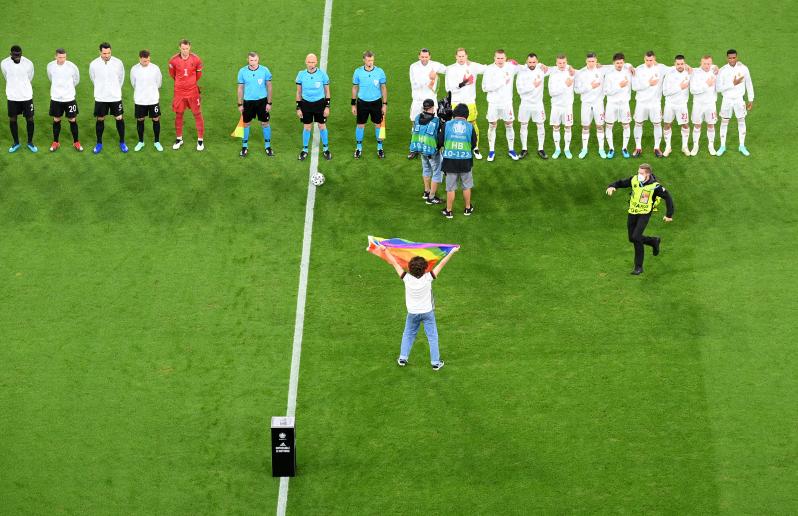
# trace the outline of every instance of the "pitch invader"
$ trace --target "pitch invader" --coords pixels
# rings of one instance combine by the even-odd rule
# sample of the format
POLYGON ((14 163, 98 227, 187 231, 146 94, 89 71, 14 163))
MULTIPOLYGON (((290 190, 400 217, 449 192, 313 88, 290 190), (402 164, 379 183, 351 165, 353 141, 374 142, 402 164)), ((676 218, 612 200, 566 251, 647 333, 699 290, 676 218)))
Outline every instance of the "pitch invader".
POLYGON ((375 127, 375 134, 377 142, 377 152, 378 158, 383 159, 385 155, 383 148, 383 142, 380 138, 380 126, 387 111, 387 80, 384 70, 374 64, 375 56, 373 52, 367 50, 363 55, 363 66, 359 67, 354 71, 351 103, 352 113, 356 118, 356 149, 353 157, 358 160, 362 154, 362 144, 364 136, 366 123, 370 118, 375 127))
POLYGON ((203 64, 201 60, 196 54, 191 52, 191 44, 189 40, 183 38, 179 43, 179 53, 174 55, 168 63, 169 74, 174 80, 174 93, 172 108, 175 113, 176 140, 172 147, 175 151, 183 145, 184 113, 186 109, 190 110, 194 116, 197 133, 196 151, 204 151, 204 120, 201 109, 201 98, 198 82, 203 72, 203 64))
POLYGON ((693 71, 690 83, 690 91, 693 96, 691 119, 693 126, 693 145, 689 155, 694 156, 698 154, 700 137, 703 123, 707 123, 708 153, 713 156, 717 154, 714 147, 715 127, 717 119, 717 106, 716 77, 719 69, 713 64, 711 55, 704 55, 701 59, 701 64, 699 69, 693 71))
POLYGON ((578 157, 583 160, 587 155, 591 123, 595 123, 597 139, 599 146, 599 154, 602 159, 607 157, 604 148, 605 133, 604 126, 605 115, 603 82, 607 68, 598 65, 597 55, 591 51, 586 57, 586 66, 578 71, 575 78, 574 91, 580 95, 581 107, 580 119, 582 126, 582 148, 578 157))
POLYGON ((516 62, 508 62, 505 51, 501 49, 497 49, 494 54, 494 63, 486 67, 482 81, 482 90, 487 93, 488 109, 486 117, 489 124, 488 133, 489 153, 487 158, 489 162, 495 160, 495 145, 497 125, 499 120, 504 121, 508 150, 508 156, 515 161, 519 159, 514 150, 514 142, 515 134, 513 123, 515 119, 513 107, 513 93, 514 81, 518 68, 516 62))
POLYGON ((632 120, 630 107, 631 91, 631 86, 633 79, 634 68, 625 63, 625 54, 616 52, 613 56, 613 66, 604 76, 604 92, 606 96, 605 119, 605 137, 608 149, 607 158, 612 159, 615 155, 613 135, 613 127, 616 122, 622 123, 622 154, 624 158, 629 158, 630 154, 627 149, 631 131, 630 125, 632 120))
MULTIPOLYGON (((446 74, 446 67, 440 63, 431 59, 430 49, 422 48, 419 53, 417 61, 410 65, 409 72, 409 76, 411 85, 412 101, 410 110, 411 130, 415 125, 416 118, 424 111, 423 104, 426 99, 432 99, 434 103, 434 109, 437 110, 437 98, 438 74, 446 74)), ((412 151, 408 155, 408 159, 414 159, 418 154, 418 152, 412 151)))
POLYGON ((482 64, 469 61, 467 51, 463 48, 458 48, 456 52, 456 62, 446 68, 446 77, 445 82, 446 90, 452 93, 452 109, 456 108, 459 103, 467 106, 469 112, 467 121, 472 125, 476 138, 477 143, 471 151, 475 159, 481 160, 482 156, 478 147, 480 134, 477 122, 476 89, 476 76, 485 72, 486 66, 482 64))
POLYGON ((130 80, 134 90, 134 109, 137 127, 138 142, 134 148, 137 153, 145 146, 144 140, 145 118, 149 116, 152 122, 154 141, 154 146, 158 152, 162 152, 163 148, 159 140, 160 132, 160 121, 161 111, 159 103, 159 91, 162 85, 162 74, 159 67, 151 62, 149 50, 140 50, 139 55, 139 63, 133 66, 130 73, 130 80))
POLYGON ((314 120, 318 125, 320 137, 323 148, 323 155, 326 160, 331 160, 332 156, 329 150, 328 131, 326 125, 326 121, 329 114, 331 100, 330 95, 329 77, 326 72, 317 67, 318 61, 317 56, 311 53, 306 56, 305 64, 306 68, 298 73, 295 81, 297 86, 296 99, 297 115, 303 124, 302 142, 303 146, 298 157, 299 161, 307 159, 312 127, 314 120))
POLYGON ((674 57, 674 67, 667 72, 663 79, 663 94, 665 98, 664 119, 664 134, 665 148, 663 154, 666 158, 672 151, 671 145, 672 137, 672 125, 675 119, 681 130, 681 149, 684 154, 690 156, 689 144, 689 113, 688 109, 690 74, 687 69, 684 56, 680 54, 674 57))
POLYGON ((238 100, 238 108, 242 115, 244 126, 244 134, 242 140, 242 148, 239 155, 247 158, 251 121, 256 118, 260 121, 263 133, 265 153, 270 157, 274 155, 271 145, 271 135, 270 118, 272 91, 272 74, 268 68, 259 64, 259 55, 255 52, 248 52, 248 64, 240 69, 237 76, 238 84, 237 90, 238 100))
POLYGON ((99 45, 100 56, 90 63, 89 74, 94 86, 94 96, 95 100, 94 115, 97 121, 95 126, 97 142, 93 150, 93 154, 99 154, 103 148, 103 136, 105 125, 105 117, 109 114, 114 117, 119 138, 119 149, 124 153, 128 153, 128 148, 125 142, 125 127, 123 117, 124 112, 122 100, 122 86, 124 82, 125 70, 122 61, 112 55, 111 44, 104 42, 99 45))
POLYGON ((750 156, 749 152, 745 146, 746 126, 745 119, 747 112, 753 108, 754 92, 750 72, 746 66, 738 61, 736 50, 730 49, 727 53, 727 63, 719 70, 717 90, 722 94, 722 100, 720 112, 721 121, 720 134, 720 145, 716 155, 721 156, 726 151, 726 139, 729 121, 733 113, 737 119, 738 125, 739 145, 738 150, 745 156, 750 156), (748 97, 748 104, 743 100, 746 93, 748 97))
POLYGON ((76 120, 79 110, 76 101, 76 87, 81 79, 78 67, 67 59, 66 51, 61 47, 55 50, 55 60, 49 63, 46 68, 48 77, 51 82, 49 115, 53 118, 53 142, 49 149, 52 153, 60 148, 61 118, 66 117, 69 123, 73 141, 73 146, 77 151, 82 152, 83 148, 79 140, 79 130, 76 120))
POLYGON ((548 67, 540 63, 535 53, 530 53, 527 58, 525 66, 520 66, 517 72, 516 87, 521 99, 518 112, 518 120, 520 125, 521 152, 518 159, 524 159, 528 154, 527 146, 528 136, 528 126, 531 119, 537 126, 538 155, 543 159, 549 159, 544 149, 546 112, 543 101, 544 79, 549 73, 548 67))
POLYGON ((636 147, 632 157, 640 157, 642 153, 642 146, 643 124, 647 120, 653 124, 654 144, 654 153, 657 158, 662 157, 662 153, 659 148, 662 138, 662 79, 669 69, 665 64, 657 63, 655 53, 650 50, 645 53, 644 62, 636 68, 633 87, 636 93, 636 104, 634 114, 635 127, 634 136, 636 147))
POLYGON ((552 126, 553 138, 555 150, 551 158, 558 159, 562 152, 567 159, 571 159, 570 144, 572 135, 574 90, 574 70, 567 64, 567 55, 559 54, 556 59, 556 68, 551 72, 548 82, 548 88, 551 99, 550 125, 552 126), (560 126, 564 126, 564 151, 560 147, 560 126))
POLYGON ((33 144, 34 124, 34 110, 32 88, 31 82, 34 75, 34 67, 31 61, 24 57, 20 46, 15 45, 10 48, 10 56, 0 62, 0 69, 6 81, 6 88, 7 104, 10 128, 13 144, 9 149, 9 153, 14 153, 20 148, 17 119, 20 114, 26 119, 27 138, 27 146, 30 151, 35 153, 39 149, 33 144))

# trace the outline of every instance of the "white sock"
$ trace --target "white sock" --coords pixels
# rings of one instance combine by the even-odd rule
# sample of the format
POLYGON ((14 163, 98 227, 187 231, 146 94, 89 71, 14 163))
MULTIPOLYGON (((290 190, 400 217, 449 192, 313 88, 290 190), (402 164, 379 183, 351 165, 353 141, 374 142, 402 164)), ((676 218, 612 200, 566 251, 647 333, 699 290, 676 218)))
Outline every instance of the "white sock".
POLYGON ((599 147, 600 151, 604 151, 604 143, 605 135, 603 126, 597 126, 596 130, 599 147))
POLYGON ((658 149, 660 145, 662 138, 662 125, 659 123, 653 124, 654 126, 654 148, 658 149))
POLYGON ((636 149, 641 149, 642 147, 642 125, 638 124, 635 124, 634 133, 634 137, 635 141, 636 149))
POLYGON ((514 126, 510 125, 511 126, 505 126, 505 133, 508 145, 508 150, 513 152, 514 148, 514 144, 515 134, 514 126))
POLYGON ((552 133, 553 141, 555 146, 555 150, 559 151, 560 149, 560 143, 561 137, 559 128, 553 128, 552 133))
MULTIPOLYGON (((631 129, 630 125, 627 125, 623 126, 623 134, 622 132, 623 144, 622 149, 627 149, 628 147, 628 142, 630 138, 631 129)), ((641 130, 641 136, 642 134, 642 128, 641 130)))
POLYGON ((537 126, 538 148, 538 150, 543 150, 544 146, 545 138, 545 127, 543 123, 538 123, 537 126))
POLYGON ((610 150, 614 150, 613 134, 612 131, 613 124, 607 124, 604 131, 607 142, 607 145, 610 150))
POLYGON ((720 145, 721 147, 725 147, 728 127, 729 121, 728 119, 722 119, 721 123, 720 132, 720 145))
POLYGON ((715 129, 714 125, 713 127, 709 128, 709 126, 707 129, 708 147, 712 149, 714 149, 715 129))
POLYGON ((489 125, 488 130, 488 135, 489 151, 494 151, 495 146, 496 134, 496 127, 491 125, 489 125))
POLYGON ((582 148, 583 150, 587 149, 589 140, 590 132, 590 131, 589 127, 585 129, 583 126, 582 131, 582 148))
POLYGON ((694 126, 693 129, 693 147, 694 149, 698 149, 700 140, 701 132, 701 126, 694 126))
POLYGON ((745 145, 746 128, 745 118, 738 118, 738 125, 739 143, 740 147, 745 145))
POLYGON ((689 145, 689 127, 684 125, 681 129, 681 142, 682 148, 687 148, 689 145))
POLYGON ((671 128, 667 128, 664 131, 665 148, 671 148, 672 130, 671 128))
POLYGON ((564 148, 569 151, 571 139, 572 134, 571 127, 571 126, 566 126, 564 130, 564 148))
POLYGON ((520 125, 520 129, 521 149, 523 150, 527 150, 528 130, 528 124, 522 123, 520 125))

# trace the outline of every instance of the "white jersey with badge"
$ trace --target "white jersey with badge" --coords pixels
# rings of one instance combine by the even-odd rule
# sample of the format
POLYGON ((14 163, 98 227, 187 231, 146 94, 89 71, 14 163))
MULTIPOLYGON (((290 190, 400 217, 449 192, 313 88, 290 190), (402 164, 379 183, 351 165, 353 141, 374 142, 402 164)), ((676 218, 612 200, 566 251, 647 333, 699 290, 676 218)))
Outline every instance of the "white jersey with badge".
POLYGON ((690 82, 690 92, 693 96, 693 105, 702 104, 710 104, 714 106, 717 100, 717 91, 716 93, 717 78, 712 70, 706 71, 700 68, 693 70, 690 82), (711 77, 715 77, 715 81, 710 85, 706 83, 711 77))
POLYGON ((556 68, 549 74, 548 87, 552 107, 565 107, 572 108, 574 99, 573 83, 567 86, 566 81, 572 78, 569 69, 561 70, 556 68))
POLYGON ((34 67, 32 62, 22 55, 19 63, 15 63, 10 56, 0 62, 0 69, 6 81, 5 95, 9 101, 25 101, 32 100, 33 96, 32 86, 31 82, 34 75, 34 67))
POLYGON ((521 105, 542 105, 543 101, 544 87, 544 80, 551 70, 543 71, 542 67, 539 63, 534 70, 525 65, 519 67, 516 80, 516 88, 521 99, 521 105))
POLYGON ((445 80, 446 90, 452 92, 452 104, 474 104, 476 101, 476 76, 485 72, 486 66, 478 63, 468 62, 463 65, 455 63, 447 67, 445 72, 446 78, 445 80), (459 84, 465 80, 469 76, 473 78, 473 81, 460 87, 459 84))
POLYGON ((80 80, 80 75, 78 67, 70 61, 66 61, 60 65, 55 60, 47 64, 47 75, 51 82, 50 96, 53 101, 62 102, 73 102, 76 98, 76 87, 80 80))
POLYGON ((133 66, 130 73, 130 82, 134 89, 134 104, 144 106, 151 106, 159 103, 159 90, 162 84, 162 75, 158 66, 152 63, 148 64, 145 68, 140 63, 133 66))
POLYGON ((438 77, 435 78, 432 88, 429 87, 430 79, 430 73, 434 71, 438 74, 446 74, 446 67, 442 64, 438 62, 430 60, 427 65, 423 65, 420 60, 414 63, 410 66, 409 73, 413 101, 422 101, 426 99, 430 99, 437 100, 437 96, 438 77))
POLYGON ((619 104, 628 103, 631 99, 631 92, 633 77, 628 69, 623 68, 619 71, 613 67, 610 71, 606 72, 604 80, 604 92, 606 96, 608 106, 610 103, 619 104), (625 86, 620 85, 626 81, 625 86))
POLYGON ((94 97, 96 102, 117 102, 121 101, 122 97, 121 89, 124 82, 125 73, 125 69, 122 61, 117 58, 112 56, 106 63, 100 56, 91 62, 89 69, 90 78, 94 84, 94 97))
POLYGON ((518 66, 506 61, 501 67, 494 63, 488 66, 483 74, 482 83, 482 90, 487 93, 487 100, 489 104, 494 104, 498 106, 512 106, 515 73, 517 73, 518 66))
POLYGON ((690 75, 686 69, 681 72, 677 71, 676 68, 673 68, 665 74, 663 81, 663 94, 665 98, 666 105, 687 105, 689 98, 689 91, 690 75), (683 89, 682 85, 686 86, 683 89))
POLYGON ((663 78, 670 68, 662 63, 656 63, 650 67, 644 64, 637 66, 632 88, 636 91, 636 100, 637 104, 649 103, 656 104, 661 103, 663 78), (650 82, 652 78, 657 78, 656 84, 652 86, 650 82))
POLYGON ((606 67, 597 67, 592 69, 585 67, 578 71, 575 77, 575 82, 574 86, 575 92, 579 94, 582 104, 595 104, 604 100, 603 82, 606 72, 606 67), (599 83, 597 87, 592 87, 595 82, 599 83))
POLYGON ((724 100, 732 100, 743 99, 745 94, 747 93, 749 103, 754 101, 754 91, 749 69, 743 64, 738 61, 734 67, 728 64, 724 65, 720 70, 717 77, 717 91, 721 93, 724 100), (733 82, 737 78, 744 78, 744 80, 735 86, 733 82))

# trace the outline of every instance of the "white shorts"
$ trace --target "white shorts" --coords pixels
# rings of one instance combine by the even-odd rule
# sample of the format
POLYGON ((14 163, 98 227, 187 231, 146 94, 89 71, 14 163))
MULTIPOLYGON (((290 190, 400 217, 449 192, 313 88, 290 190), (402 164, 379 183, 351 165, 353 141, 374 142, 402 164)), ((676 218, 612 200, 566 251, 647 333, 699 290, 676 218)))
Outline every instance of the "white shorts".
POLYGON ((666 124, 670 124, 675 120, 678 125, 687 125, 689 122, 689 113, 687 104, 681 104, 673 105, 666 102, 664 112, 663 119, 666 124))
POLYGON ((705 121, 708 124, 715 124, 717 120, 716 104, 712 103, 713 104, 694 104, 691 116, 692 123, 698 125, 705 121))
POLYGON ((502 105, 500 104, 488 103, 488 108, 486 118, 488 122, 493 123, 497 122, 498 120, 502 120, 506 122, 513 122, 515 119, 512 104, 502 105))
POLYGON ((569 127, 573 125, 573 106, 572 104, 568 106, 562 106, 552 105, 550 117, 550 125, 555 126, 563 125, 569 127))
POLYGON ((662 120, 662 110, 660 102, 658 100, 657 102, 643 103, 636 104, 634 115, 634 119, 636 123, 642 123, 649 119, 653 123, 660 123, 662 120))
POLYGON ((535 104, 531 104, 521 103, 519 107, 518 117, 518 121, 523 124, 528 123, 530 120, 536 124, 545 123, 546 115, 544 106, 542 102, 535 104))
POLYGON ((629 124, 632 120, 630 106, 628 101, 624 101, 622 102, 607 102, 605 113, 605 122, 611 124, 619 121, 624 124, 629 124))
MULTIPOLYGON (((416 117, 423 111, 423 100, 413 100, 411 105, 410 112, 410 120, 414 122, 416 117)), ((437 100, 433 99, 435 103, 434 109, 435 109, 437 113, 437 100)))
POLYGON ((741 98, 730 100, 723 98, 720 111, 720 118, 731 119, 732 111, 737 119, 745 118, 747 111, 743 98, 741 98))
POLYGON ((605 120, 605 113, 603 100, 598 102, 585 104, 581 104, 581 115, 580 119, 582 126, 589 126, 594 120, 597 125, 603 125, 605 120))

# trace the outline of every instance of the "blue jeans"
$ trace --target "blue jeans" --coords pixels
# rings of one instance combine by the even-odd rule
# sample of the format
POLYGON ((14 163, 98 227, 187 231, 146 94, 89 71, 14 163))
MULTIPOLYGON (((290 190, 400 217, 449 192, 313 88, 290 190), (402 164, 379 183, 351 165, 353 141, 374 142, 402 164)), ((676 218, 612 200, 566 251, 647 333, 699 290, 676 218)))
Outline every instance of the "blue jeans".
POLYGON ((407 360, 421 324, 423 323, 425 332, 430 345, 430 356, 431 364, 435 365, 440 362, 440 358, 438 342, 438 334, 434 311, 421 314, 407 314, 406 324, 402 338, 400 358, 407 360))

